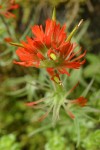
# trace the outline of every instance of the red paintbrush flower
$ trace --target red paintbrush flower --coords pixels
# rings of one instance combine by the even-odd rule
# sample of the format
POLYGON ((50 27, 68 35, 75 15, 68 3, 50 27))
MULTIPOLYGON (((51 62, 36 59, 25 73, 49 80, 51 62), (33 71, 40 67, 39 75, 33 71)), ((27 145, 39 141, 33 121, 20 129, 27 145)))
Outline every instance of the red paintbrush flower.
POLYGON ((6 0, 6 2, 4 3, 1 2, 0 9, 0 14, 4 15, 6 18, 10 18, 14 17, 15 18, 16 17, 11 11, 15 9, 19 8, 19 5, 15 3, 15 0, 9 0, 11 1, 6 0))
POLYGON ((70 34, 68 37, 65 31, 66 26, 64 25, 61 27, 59 23, 57 25, 55 18, 55 14, 53 13, 52 21, 51 19, 47 19, 46 22, 45 30, 44 31, 42 25, 38 26, 39 25, 35 25, 32 27, 32 31, 34 35, 34 37, 32 38, 27 37, 27 42, 22 41, 17 50, 16 53, 18 56, 20 60, 20 62, 14 61, 14 63, 25 66, 25 67, 29 67, 46 68, 47 72, 51 75, 51 79, 55 80, 55 76, 58 83, 61 83, 59 79, 59 74, 67 74, 68 76, 70 75, 67 69, 79 69, 81 65, 85 63, 85 59, 81 60, 85 55, 86 54, 86 50, 83 54, 80 54, 81 50, 81 48, 76 52, 74 52, 75 48, 77 47, 75 43, 71 43, 71 39, 73 35, 78 28, 82 22, 82 19, 79 23, 70 34))
MULTIPOLYGON (((68 38, 65 32, 65 30, 66 26, 60 27, 60 26, 59 22, 58 25, 55 20, 46 19, 46 26, 44 31, 41 24, 40 26, 36 25, 32 27, 32 31, 34 35, 34 37, 32 38, 27 37, 27 42, 21 42, 22 46, 17 49, 16 53, 18 56, 20 60, 20 62, 14 61, 14 63, 25 66, 25 67, 29 67, 46 68, 48 72, 52 77, 56 75, 54 74, 67 74, 68 76, 70 75, 67 69, 79 69, 81 65, 85 63, 85 60, 80 60, 85 56, 86 52, 86 50, 82 55, 81 53, 80 55, 81 49, 76 52, 74 52, 75 48, 76 48, 76 44, 70 42, 70 40, 72 35, 71 34, 68 38)), ((79 24, 77 27, 76 25, 77 29, 80 24, 79 24)))
POLYGON ((20 60, 19 62, 15 61, 13 62, 22 66, 29 67, 46 68, 47 71, 50 75, 52 80, 58 83, 53 91, 47 94, 48 95, 47 99, 46 97, 37 101, 32 102, 28 102, 26 105, 33 108, 38 109, 40 108, 43 109, 45 108, 47 110, 45 114, 39 118, 39 122, 46 118, 51 111, 53 112, 53 118, 54 124, 59 118, 59 113, 61 108, 64 108, 68 115, 73 119, 75 118, 75 117, 72 111, 71 113, 70 107, 74 104, 76 104, 82 107, 84 107, 85 106, 87 101, 84 97, 80 97, 76 99, 72 100, 67 99, 68 95, 75 89, 78 84, 77 84, 70 90, 66 93, 66 91, 63 87, 60 78, 60 74, 65 74, 70 75, 67 69, 78 69, 82 66, 81 65, 85 63, 84 57, 86 53, 86 51, 81 54, 80 55, 81 49, 81 48, 76 52, 77 51, 74 52, 76 45, 77 44, 71 43, 71 39, 73 35, 82 22, 82 19, 79 23, 70 34, 68 37, 65 31, 66 26, 61 27, 59 23, 57 25, 55 18, 54 13, 51 21, 51 19, 47 19, 46 21, 46 25, 44 31, 42 25, 38 26, 39 25, 36 25, 32 27, 32 31, 34 35, 35 36, 31 38, 27 37, 27 42, 22 41, 21 44, 9 42, 11 44, 19 47, 18 48, 16 52, 20 60))

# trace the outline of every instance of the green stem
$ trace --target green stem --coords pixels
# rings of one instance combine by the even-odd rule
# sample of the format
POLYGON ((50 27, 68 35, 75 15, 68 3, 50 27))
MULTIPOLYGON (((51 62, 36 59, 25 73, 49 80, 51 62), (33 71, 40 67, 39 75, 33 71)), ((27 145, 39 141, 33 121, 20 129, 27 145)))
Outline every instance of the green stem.
POLYGON ((17 40, 18 41, 16 37, 15 32, 12 28, 12 30, 10 30, 10 26, 9 25, 6 21, 4 17, 1 15, 0 16, 0 17, 3 23, 4 24, 6 29, 9 36, 10 37, 16 41, 17 40), (12 31, 13 31, 13 32, 12 33, 12 31))
POLYGON ((54 85, 57 92, 61 92, 64 91, 63 85, 58 83, 55 83, 54 81, 54 85))
POLYGON ((5 26, 8 33, 11 38, 11 34, 7 23, 2 15, 0 15, 0 17, 5 26))
POLYGON ((60 109, 64 102, 64 98, 65 92, 64 88, 62 84, 59 84, 54 82, 55 92, 55 93, 53 101, 53 115, 52 119, 53 121, 53 125, 56 125, 57 120, 59 120, 59 115, 60 109))

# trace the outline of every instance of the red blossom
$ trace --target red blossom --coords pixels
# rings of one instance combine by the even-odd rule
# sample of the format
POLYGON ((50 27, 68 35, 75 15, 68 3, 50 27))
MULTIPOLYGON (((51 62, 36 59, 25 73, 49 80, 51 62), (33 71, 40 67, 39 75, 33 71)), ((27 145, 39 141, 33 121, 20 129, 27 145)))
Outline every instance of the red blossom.
POLYGON ((81 55, 80 53, 82 49, 81 48, 76 52, 74 52, 75 47, 76 49, 76 44, 66 40, 67 38, 66 31, 65 33, 66 26, 60 27, 60 24, 53 20, 47 19, 46 22, 46 26, 44 31, 42 25, 38 26, 39 25, 35 25, 32 27, 32 31, 34 35, 34 37, 32 38, 27 37, 27 42, 22 42, 20 43, 24 46, 23 47, 19 47, 16 52, 20 60, 20 62, 14 61, 14 63, 27 67, 31 66, 41 68, 46 68, 51 77, 55 75, 56 73, 59 74, 67 74, 69 77, 70 75, 67 69, 78 69, 85 63, 85 59, 81 60, 85 56, 86 52, 85 50, 81 55))
POLYGON ((15 3, 15 0, 10 0, 8 3, 8 1, 4 3, 1 5, 0 6, 0 14, 4 15, 6 18, 15 18, 16 17, 15 14, 14 15, 11 11, 19 8, 19 5, 15 3))

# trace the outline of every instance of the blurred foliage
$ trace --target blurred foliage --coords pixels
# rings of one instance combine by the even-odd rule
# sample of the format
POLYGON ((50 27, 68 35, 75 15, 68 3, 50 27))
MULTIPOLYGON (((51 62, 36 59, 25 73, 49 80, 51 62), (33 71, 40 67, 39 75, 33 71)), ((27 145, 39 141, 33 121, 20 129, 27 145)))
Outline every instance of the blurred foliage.
POLYGON ((0 15, 0 84, 1 82, 0 89, 0 150, 56 150, 96 150, 100 150, 99 138, 100 140, 100 119, 99 115, 100 103, 100 54, 99 47, 100 41, 99 28, 100 24, 99 17, 100 13, 99 12, 99 0, 78 0, 80 1, 72 0, 29 0, 25 1, 21 0, 15 0, 20 6, 20 8, 14 12, 16 15, 16 19, 6 19, 0 15), (80 83, 79 87, 76 88, 71 97, 74 98, 82 94, 86 96, 88 100, 88 106, 82 110, 77 110, 76 114, 80 114, 74 123, 61 109, 60 119, 58 123, 55 127, 52 124, 51 115, 46 119, 42 122, 37 122, 37 118, 43 114, 43 110, 30 109, 24 104, 28 101, 34 101, 46 96, 50 95, 52 89, 52 85, 45 71, 33 68, 26 68, 13 64, 13 60, 17 57, 15 54, 16 47, 14 47, 5 42, 4 38, 8 37, 12 38, 14 42, 18 42, 25 39, 27 35, 32 36, 31 30, 31 26, 35 24, 41 24, 45 25, 45 19, 51 16, 53 6, 56 6, 57 12, 57 17, 59 22, 67 24, 67 32, 71 31, 74 25, 82 18, 85 20, 82 26, 76 34, 72 41, 78 42, 83 48, 83 49, 87 49, 87 53, 86 57, 87 61, 84 67, 79 70, 71 71, 71 77, 62 76, 66 90, 67 91, 79 81, 80 83))
POLYGON ((45 150, 61 150, 66 149, 65 142, 66 144, 66 142, 65 138, 60 135, 57 131, 55 131, 52 133, 53 132, 48 133, 48 137, 49 141, 48 142, 45 146, 45 150), (50 134, 50 135, 49 136, 49 134, 50 134), (59 143, 59 141, 60 141, 60 142, 59 143))
POLYGON ((93 149, 94 150, 100 149, 100 141, 99 143, 100 135, 100 130, 99 130, 95 131, 95 132, 90 134, 89 137, 84 140, 84 147, 89 150, 93 149))
POLYGON ((20 150, 21 148, 20 144, 16 142, 16 138, 15 135, 11 134, 7 135, 2 136, 1 140, 0 138, 0 150, 20 150))

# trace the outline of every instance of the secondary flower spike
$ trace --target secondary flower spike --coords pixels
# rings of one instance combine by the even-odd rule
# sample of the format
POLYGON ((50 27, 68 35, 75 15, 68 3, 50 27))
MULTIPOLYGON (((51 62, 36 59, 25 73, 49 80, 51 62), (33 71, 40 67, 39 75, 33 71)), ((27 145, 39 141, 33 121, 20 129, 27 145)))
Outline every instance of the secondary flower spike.
MULTIPOLYGON (((44 31, 42 25, 35 25, 31 28, 34 36, 32 38, 28 37, 27 38, 27 42, 22 41, 20 45, 23 45, 17 49, 16 53, 18 56, 20 60, 19 62, 15 61, 14 62, 14 63, 25 66, 25 67, 29 67, 46 68, 52 79, 55 75, 59 76, 61 74, 67 74, 68 76, 70 75, 67 69, 79 69, 85 62, 84 55, 85 57, 86 51, 84 51, 81 55, 80 53, 82 49, 80 48, 78 51, 74 52, 74 51, 77 46, 76 44, 71 42, 71 39, 74 33, 74 32, 71 32, 71 35, 67 36, 67 33, 65 32, 66 26, 65 24, 61 27, 59 23, 56 22, 55 12, 54 14, 53 12, 53 19, 47 19, 44 31)), ((75 27, 74 31, 78 28, 80 23, 75 27)))
POLYGON ((0 14, 5 16, 7 18, 15 18, 16 17, 15 14, 14 15, 11 11, 19 8, 19 6, 20 5, 16 4, 15 0, 1 0, 0 5, 0 14), (4 3, 4 1, 5 1, 5 2, 4 3))

